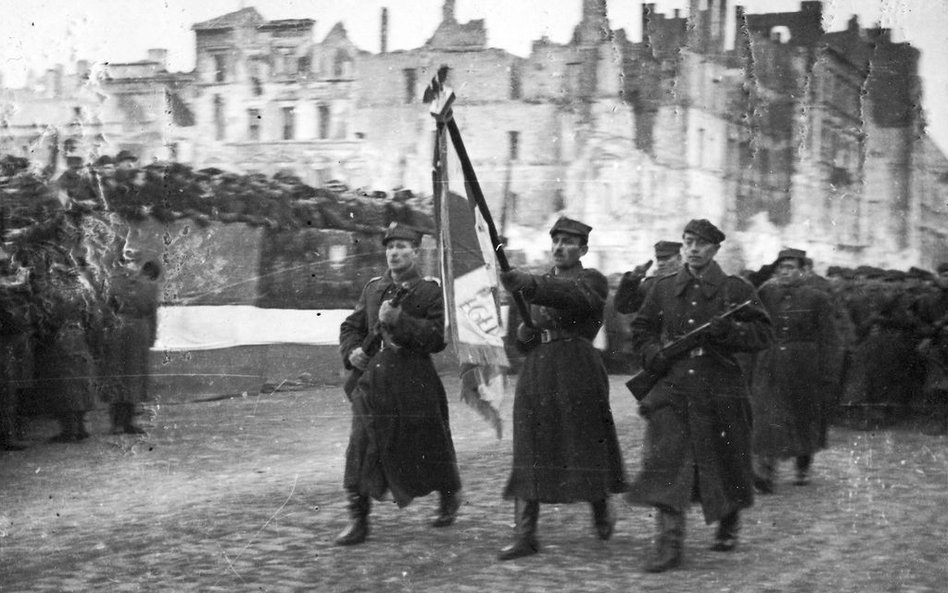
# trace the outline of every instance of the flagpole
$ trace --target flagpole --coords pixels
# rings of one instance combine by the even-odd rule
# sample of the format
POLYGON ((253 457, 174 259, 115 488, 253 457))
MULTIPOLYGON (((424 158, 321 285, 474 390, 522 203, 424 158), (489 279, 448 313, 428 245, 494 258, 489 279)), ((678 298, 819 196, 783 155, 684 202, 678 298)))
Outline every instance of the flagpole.
MULTIPOLYGON (((425 91, 424 100, 432 104, 430 112, 435 119, 439 127, 446 126, 461 165, 465 183, 470 189, 470 193, 486 225, 499 267, 502 272, 510 271, 511 267, 505 253, 502 241, 498 233, 472 164, 451 109, 455 96, 451 90, 443 85, 447 76, 448 66, 442 66, 425 91)), ((520 291, 511 293, 523 323, 528 327, 534 327, 529 307, 520 291)))

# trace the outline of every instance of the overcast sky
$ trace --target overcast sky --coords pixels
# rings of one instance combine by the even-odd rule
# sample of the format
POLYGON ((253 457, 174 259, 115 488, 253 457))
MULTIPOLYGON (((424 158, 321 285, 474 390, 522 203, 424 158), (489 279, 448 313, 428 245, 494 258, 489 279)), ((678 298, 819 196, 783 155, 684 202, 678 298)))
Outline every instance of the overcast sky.
MULTIPOLYGON (((321 39, 336 22, 343 22, 353 42, 364 50, 378 52, 381 6, 389 9, 389 50, 406 49, 422 46, 440 22, 443 0, 10 0, 0 0, 0 67, 6 86, 21 86, 29 69, 39 73, 59 62, 71 73, 77 60, 124 62, 144 59, 148 48, 168 48, 170 70, 188 71, 194 67, 194 38, 191 24, 253 5, 266 19, 309 18, 316 20, 316 38, 321 39)), ((948 0, 835 0, 824 3, 824 27, 829 30, 843 29, 851 14, 858 14, 864 26, 878 22, 893 29, 895 39, 909 42, 922 51, 921 70, 925 81, 923 102, 930 124, 930 134, 948 152, 948 48, 948 0)), ((557 42, 567 42, 580 16, 582 0, 455 0, 458 21, 485 18, 489 44, 526 57, 532 41, 544 35, 557 42)), ((639 0, 608 0, 610 22, 614 29, 623 28, 633 40, 641 39, 639 0)), ((745 0, 741 2, 750 13, 798 10, 798 0, 745 0)), ((660 13, 688 7, 688 0, 655 0, 660 13)))

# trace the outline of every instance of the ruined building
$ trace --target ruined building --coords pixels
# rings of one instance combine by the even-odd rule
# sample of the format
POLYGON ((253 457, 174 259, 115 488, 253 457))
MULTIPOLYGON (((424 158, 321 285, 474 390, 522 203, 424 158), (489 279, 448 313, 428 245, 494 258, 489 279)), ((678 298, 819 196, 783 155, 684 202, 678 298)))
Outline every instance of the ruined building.
POLYGON ((948 159, 924 133, 917 49, 891 40, 888 30, 862 27, 854 18, 843 31, 823 31, 821 2, 805 1, 792 13, 749 14, 731 0, 692 0, 688 11, 662 15, 652 4, 642 5, 642 42, 634 42, 610 26, 605 0, 582 0, 582 16, 567 44, 536 39, 527 58, 488 46, 484 21, 457 22, 454 0, 444 0, 441 23, 422 47, 403 51, 387 50, 387 11, 380 14, 381 51, 375 55, 355 47, 340 23, 317 41, 312 19, 267 20, 251 7, 194 25, 197 64, 194 73, 110 77, 106 95, 126 94, 126 103, 103 138, 114 146, 156 142, 150 154, 206 166, 271 173, 288 168, 314 186, 337 180, 350 186, 387 191, 402 187, 429 193, 433 121, 420 101, 425 86, 441 64, 450 66, 448 83, 457 91, 456 116, 486 196, 514 249, 543 251, 546 224, 561 211, 583 219, 596 228, 588 263, 614 273, 649 258, 655 240, 676 238, 687 219, 702 216, 718 222, 730 236, 720 257, 731 271, 765 264, 783 245, 808 249, 819 266, 870 263, 887 267, 927 266, 948 259, 944 233, 948 226, 948 159), (170 116, 150 117, 162 105, 170 116), (139 124, 119 124, 122 116, 139 124))

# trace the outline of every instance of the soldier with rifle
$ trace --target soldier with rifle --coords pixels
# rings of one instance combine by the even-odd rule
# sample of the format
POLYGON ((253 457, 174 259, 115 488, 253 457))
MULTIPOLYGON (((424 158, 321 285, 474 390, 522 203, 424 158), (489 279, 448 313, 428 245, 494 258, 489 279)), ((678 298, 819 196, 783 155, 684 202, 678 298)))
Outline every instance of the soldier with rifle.
POLYGON ((738 276, 726 275, 713 259, 726 235, 706 219, 689 221, 683 232, 684 268, 674 275, 658 278, 632 322, 632 338, 645 370, 658 377, 656 384, 645 393, 639 392, 641 413, 647 420, 642 469, 629 488, 629 502, 653 506, 657 509, 657 538, 655 552, 644 567, 647 572, 662 572, 679 566, 682 562, 686 510, 696 495, 707 523, 719 522, 712 551, 730 552, 736 548, 740 522, 739 511, 754 504, 753 475, 750 441, 750 409, 746 383, 735 354, 761 351, 772 341, 771 323, 752 286, 738 276), (688 335, 685 349, 677 339, 688 335))
POLYGON ((365 287, 354 311, 342 323, 340 331, 340 349, 345 367, 359 375, 349 394, 353 415, 344 476, 350 523, 334 542, 338 545, 362 544, 369 532, 368 518, 372 497, 379 501, 389 491, 400 508, 407 505, 415 498, 438 490, 440 498, 439 508, 432 521, 434 528, 453 524, 460 504, 458 493, 461 485, 450 427, 445 389, 430 356, 445 349, 444 325, 445 313, 441 289, 437 281, 421 276, 417 266, 421 237, 420 233, 402 224, 392 223, 383 237, 388 268, 384 275, 371 279, 365 287), (375 334, 380 336, 377 350, 375 334))

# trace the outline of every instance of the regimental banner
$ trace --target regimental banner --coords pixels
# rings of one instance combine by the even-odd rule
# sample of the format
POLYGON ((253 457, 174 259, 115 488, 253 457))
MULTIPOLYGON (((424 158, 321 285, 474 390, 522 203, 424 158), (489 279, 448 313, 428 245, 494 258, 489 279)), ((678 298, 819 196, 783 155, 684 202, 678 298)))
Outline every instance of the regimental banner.
POLYGON ((439 241, 448 334, 454 344, 459 358, 462 383, 461 399, 480 413, 494 428, 499 439, 502 435, 502 424, 499 411, 505 393, 506 371, 509 365, 504 346, 496 264, 485 222, 470 195, 470 187, 465 183, 466 197, 447 191, 447 176, 444 165, 447 158, 447 148, 443 134, 437 134, 434 177, 439 241))

